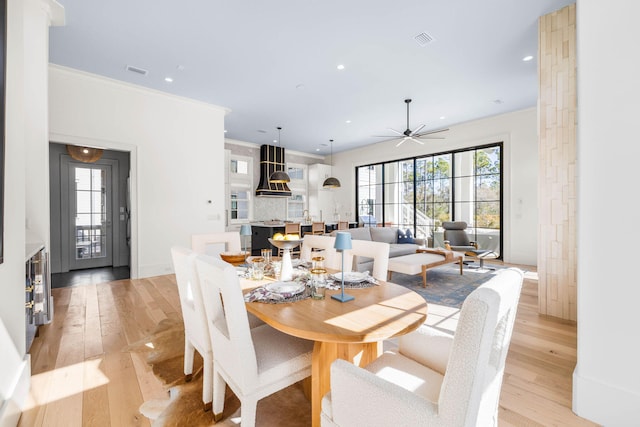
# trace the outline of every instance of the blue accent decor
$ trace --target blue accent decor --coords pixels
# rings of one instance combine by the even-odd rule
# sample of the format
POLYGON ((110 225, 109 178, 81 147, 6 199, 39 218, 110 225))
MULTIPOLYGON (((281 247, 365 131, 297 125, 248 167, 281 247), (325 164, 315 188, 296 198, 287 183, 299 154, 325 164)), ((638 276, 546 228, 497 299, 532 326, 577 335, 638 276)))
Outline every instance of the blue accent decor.
POLYGON ((341 272, 342 270, 341 287, 341 294, 335 294, 330 297, 341 302, 345 302, 350 301, 356 299, 352 296, 344 293, 344 251, 347 250, 352 249, 351 234, 347 232, 337 232, 334 247, 337 251, 342 253, 342 265, 341 272))
POLYGON ((415 244, 415 242, 411 229, 407 229, 404 231, 398 228, 397 243, 402 244, 415 244))

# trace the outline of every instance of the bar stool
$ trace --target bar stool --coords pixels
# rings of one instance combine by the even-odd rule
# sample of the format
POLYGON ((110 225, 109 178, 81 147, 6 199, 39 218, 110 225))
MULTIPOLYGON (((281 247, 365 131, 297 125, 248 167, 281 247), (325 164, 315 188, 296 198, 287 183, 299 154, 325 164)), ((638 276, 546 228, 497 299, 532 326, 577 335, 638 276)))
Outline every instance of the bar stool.
POLYGON ((349 227, 348 221, 338 221, 337 229, 340 230, 347 230, 349 227))
MULTIPOLYGON (((285 223, 284 232, 285 235, 290 234, 297 234, 300 239, 302 235, 301 230, 301 223, 285 223)), ((291 248, 290 252, 292 256, 295 255, 300 256, 300 246, 297 247, 292 249, 291 248)), ((283 249, 278 249, 278 256, 282 257, 283 253, 283 249)))
POLYGON ((311 234, 317 235, 321 235, 325 234, 325 223, 323 222, 312 222, 311 234))

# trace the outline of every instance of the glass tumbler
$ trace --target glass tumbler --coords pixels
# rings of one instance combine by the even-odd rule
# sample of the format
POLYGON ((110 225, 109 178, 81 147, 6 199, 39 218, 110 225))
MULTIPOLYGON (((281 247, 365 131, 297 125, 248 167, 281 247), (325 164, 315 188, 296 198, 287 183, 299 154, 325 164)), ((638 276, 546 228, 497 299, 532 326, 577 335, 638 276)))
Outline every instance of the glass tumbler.
POLYGON ((252 273, 251 275, 252 279, 257 280, 262 280, 264 277, 265 262, 264 258, 260 257, 252 259, 252 273))
POLYGON ((316 256, 312 258, 312 269, 324 269, 324 257, 322 256, 316 256))
POLYGON ((271 261, 272 251, 271 249, 261 249, 261 257, 265 259, 264 260, 266 266, 270 265, 271 261))
POLYGON ((312 268, 310 272, 311 278, 311 298, 317 300, 321 300, 325 298, 326 286, 326 277, 327 273, 326 269, 322 268, 312 268))

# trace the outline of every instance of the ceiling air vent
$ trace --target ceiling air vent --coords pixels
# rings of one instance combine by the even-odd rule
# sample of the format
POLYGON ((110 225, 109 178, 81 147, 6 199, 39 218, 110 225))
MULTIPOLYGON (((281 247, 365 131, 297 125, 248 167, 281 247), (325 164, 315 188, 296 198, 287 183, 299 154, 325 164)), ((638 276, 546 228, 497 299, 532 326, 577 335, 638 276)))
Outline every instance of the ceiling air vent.
POLYGON ((148 74, 148 70, 129 65, 127 65, 126 70, 132 72, 145 76, 148 74))
POLYGON ((434 39, 430 35, 424 32, 423 32, 413 37, 420 46, 425 46, 430 43, 434 39))

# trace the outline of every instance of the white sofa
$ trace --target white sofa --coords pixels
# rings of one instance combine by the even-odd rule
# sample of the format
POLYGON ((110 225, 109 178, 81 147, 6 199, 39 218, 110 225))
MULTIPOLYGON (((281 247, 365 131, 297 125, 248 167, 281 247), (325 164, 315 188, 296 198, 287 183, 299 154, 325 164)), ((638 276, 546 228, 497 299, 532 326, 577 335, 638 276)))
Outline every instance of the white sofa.
MULTIPOLYGON (((418 238, 414 238, 415 243, 398 243, 398 227, 359 227, 357 228, 351 228, 347 230, 336 230, 331 233, 332 237, 338 232, 349 232, 354 240, 375 241, 389 243, 390 246, 389 253, 389 259, 396 257, 415 253, 419 247, 424 247, 425 243, 425 239, 418 238)), ((355 256, 353 262, 353 271, 372 271, 373 263, 373 259, 368 257, 363 257, 355 256)))

